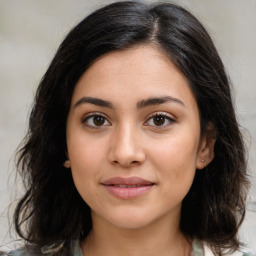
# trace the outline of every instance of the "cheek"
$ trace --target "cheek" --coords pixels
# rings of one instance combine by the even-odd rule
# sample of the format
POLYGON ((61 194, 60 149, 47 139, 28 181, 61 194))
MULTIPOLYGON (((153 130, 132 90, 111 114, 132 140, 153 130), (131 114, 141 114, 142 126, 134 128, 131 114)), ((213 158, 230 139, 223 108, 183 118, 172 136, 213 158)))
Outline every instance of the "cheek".
POLYGON ((99 183, 99 178, 100 174, 99 170, 99 165, 101 162, 100 155, 100 150, 95 151, 94 149, 88 150, 88 147, 82 147, 81 149, 77 148, 70 153, 71 166, 71 170, 74 183, 77 190, 80 195, 90 208, 92 204, 91 199, 96 197, 98 193, 98 189, 95 189, 95 185, 99 183))
POLYGON ((90 136, 87 136, 82 132, 70 137, 70 139, 68 144, 68 148, 69 156, 73 169, 84 172, 85 173, 91 170, 93 170, 97 169, 97 166, 100 166, 105 156, 105 152, 104 141, 101 139, 96 137, 91 138, 90 136))
POLYGON ((172 137, 163 141, 160 144, 156 142, 152 145, 152 149, 151 153, 154 160, 155 169, 159 171, 156 174, 159 180, 165 184, 164 189, 167 190, 171 190, 176 193, 187 193, 193 181, 196 169, 197 149, 198 145, 198 141, 195 136, 187 135, 186 136, 183 132, 182 136, 178 136, 172 137))
POLYGON ((177 165, 178 169, 182 170, 184 166, 184 168, 188 165, 192 164, 194 168, 195 166, 196 160, 199 140, 199 136, 188 134, 183 133, 179 136, 178 134, 172 135, 160 141, 155 140, 152 144, 152 155, 156 155, 155 160, 159 159, 158 162, 164 165, 169 166, 177 165))
POLYGON ((99 141, 95 140, 91 140, 90 138, 86 138, 78 135, 78 136, 70 138, 68 146, 69 157, 71 162, 71 170, 74 182, 77 189, 83 198, 86 200, 87 195, 89 195, 90 191, 94 190, 91 186, 99 182, 100 170, 104 164, 105 158, 105 147, 99 141))

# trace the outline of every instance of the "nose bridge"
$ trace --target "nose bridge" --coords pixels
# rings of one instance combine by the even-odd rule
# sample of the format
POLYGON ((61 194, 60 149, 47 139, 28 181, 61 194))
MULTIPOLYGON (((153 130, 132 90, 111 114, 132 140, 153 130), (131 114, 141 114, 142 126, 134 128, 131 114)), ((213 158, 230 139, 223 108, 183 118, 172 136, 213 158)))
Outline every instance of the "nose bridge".
POLYGON ((131 122, 123 122, 116 126, 112 135, 112 140, 110 152, 110 158, 111 162, 120 164, 120 165, 124 166, 128 166, 132 164, 138 164, 143 162, 145 157, 142 147, 139 134, 140 133, 139 128, 135 123, 131 122))

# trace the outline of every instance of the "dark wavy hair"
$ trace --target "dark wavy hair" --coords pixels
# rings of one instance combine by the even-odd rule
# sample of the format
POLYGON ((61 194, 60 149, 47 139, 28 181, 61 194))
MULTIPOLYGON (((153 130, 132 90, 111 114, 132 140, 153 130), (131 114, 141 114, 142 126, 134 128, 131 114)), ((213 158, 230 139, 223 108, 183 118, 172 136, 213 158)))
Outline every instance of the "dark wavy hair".
POLYGON ((206 129, 206 124, 211 123, 216 130, 215 158, 203 171, 197 171, 192 187, 182 203, 180 229, 187 238, 202 240, 209 244, 216 255, 222 255, 224 249, 235 250, 239 247, 240 243, 237 237, 238 229, 244 217, 245 209, 245 199, 248 186, 246 168, 245 149, 234 110, 230 89, 230 84, 222 62, 210 37, 206 30, 194 16, 183 8, 171 3, 163 3, 147 4, 135 1, 126 2, 115 2, 96 11, 87 17, 72 29, 61 44, 48 69, 39 84, 29 122, 29 130, 18 153, 17 167, 22 176, 26 190, 25 194, 17 205, 15 213, 15 225, 17 233, 30 244, 42 245, 64 241, 67 246, 72 239, 84 239, 90 231, 92 225, 89 206, 81 198, 76 189, 70 172, 63 167, 63 163, 66 159, 66 121, 74 88, 78 80, 91 64, 101 56, 108 53, 125 49, 141 44, 146 45, 155 45, 160 51, 164 52, 188 80, 197 102, 199 108, 202 134, 206 129))

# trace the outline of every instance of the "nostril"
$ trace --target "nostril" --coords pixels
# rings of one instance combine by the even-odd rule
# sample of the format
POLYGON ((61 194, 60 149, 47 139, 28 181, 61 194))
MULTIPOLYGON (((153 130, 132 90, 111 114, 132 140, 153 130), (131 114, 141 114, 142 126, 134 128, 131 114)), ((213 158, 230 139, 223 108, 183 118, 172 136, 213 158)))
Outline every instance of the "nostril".
POLYGON ((129 164, 134 165, 140 164, 139 163, 139 161, 133 161, 129 164))
POLYGON ((117 160, 113 161, 113 164, 116 165, 126 166, 126 167, 139 165, 140 163, 141 162, 134 160, 136 161, 131 161, 123 162, 125 161, 120 162, 117 160))

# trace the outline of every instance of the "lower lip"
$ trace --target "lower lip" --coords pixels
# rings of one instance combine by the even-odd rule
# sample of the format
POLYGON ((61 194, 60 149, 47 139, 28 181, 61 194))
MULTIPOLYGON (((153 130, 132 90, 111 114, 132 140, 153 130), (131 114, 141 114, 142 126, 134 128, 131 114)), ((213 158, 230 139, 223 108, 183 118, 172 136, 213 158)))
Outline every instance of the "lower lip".
POLYGON ((138 197, 150 191, 154 185, 148 185, 136 187, 124 187, 112 186, 104 185, 104 186, 108 192, 118 198, 123 199, 130 199, 138 197))

